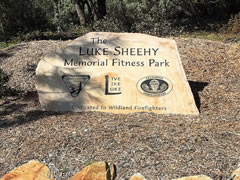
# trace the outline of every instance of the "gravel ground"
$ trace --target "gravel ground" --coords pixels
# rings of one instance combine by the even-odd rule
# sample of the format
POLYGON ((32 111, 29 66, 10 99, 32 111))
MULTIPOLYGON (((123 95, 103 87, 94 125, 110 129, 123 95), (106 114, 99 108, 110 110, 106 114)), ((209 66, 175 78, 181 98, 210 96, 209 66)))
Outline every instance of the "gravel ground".
POLYGON ((48 52, 53 51, 57 48, 66 46, 70 41, 35 41, 22 44, 0 51, 0 68, 10 75, 9 85, 18 91, 18 95, 0 99, 0 177, 17 166, 21 165, 32 159, 38 160, 48 166, 56 179, 67 179, 89 164, 96 161, 106 161, 115 163, 117 167, 118 179, 127 179, 137 171, 150 180, 169 179, 192 175, 204 174, 216 179, 228 179, 231 173, 240 164, 240 46, 204 40, 175 38, 177 43, 184 68, 195 98, 196 103, 201 113, 197 116, 165 115, 158 115, 151 113, 137 113, 125 115, 95 112, 73 113, 63 113, 41 112, 35 87, 35 69, 38 63, 48 52))

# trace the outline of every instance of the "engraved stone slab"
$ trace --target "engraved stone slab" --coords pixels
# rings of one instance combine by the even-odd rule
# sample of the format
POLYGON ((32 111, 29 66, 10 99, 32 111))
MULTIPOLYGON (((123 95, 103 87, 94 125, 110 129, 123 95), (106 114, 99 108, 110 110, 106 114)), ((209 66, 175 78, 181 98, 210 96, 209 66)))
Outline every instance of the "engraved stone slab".
POLYGON ((199 114, 190 88, 185 75, 175 41, 142 34, 126 33, 92 32, 76 39, 64 49, 60 49, 55 52, 50 54, 40 61, 36 70, 37 80, 36 87, 38 91, 40 102, 43 110, 58 111, 72 111, 76 112, 87 111, 97 111, 117 113, 148 112, 152 112, 162 114, 188 114, 195 115, 199 114))

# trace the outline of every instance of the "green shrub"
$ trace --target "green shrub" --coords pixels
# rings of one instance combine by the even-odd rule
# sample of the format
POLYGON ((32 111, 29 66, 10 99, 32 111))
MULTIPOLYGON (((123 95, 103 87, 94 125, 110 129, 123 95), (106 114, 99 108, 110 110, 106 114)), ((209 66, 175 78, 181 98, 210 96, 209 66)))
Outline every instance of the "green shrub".
POLYGON ((114 23, 114 18, 110 17, 104 17, 106 18, 96 21, 93 25, 93 31, 111 32, 122 32, 126 31, 126 29, 122 27, 121 26, 121 25, 115 22, 114 23))
POLYGON ((35 31, 24 34, 18 34, 18 37, 11 39, 18 42, 24 41, 41 40, 63 40, 74 39, 92 30, 91 29, 91 28, 82 26, 72 25, 73 26, 69 26, 69 28, 64 31, 60 32, 54 31, 48 30, 50 31, 35 31))
POLYGON ((174 18, 169 16, 171 15, 166 16, 166 9, 163 3, 163 1, 153 0, 148 1, 146 0, 139 1, 135 0, 129 0, 117 1, 113 0, 108 2, 107 7, 107 16, 103 19, 94 23, 93 26, 93 30, 98 31, 126 32, 136 32, 158 35, 168 34, 169 31, 174 32, 173 25, 174 27, 174 18))
POLYGON ((222 32, 226 33, 239 34, 240 32, 240 12, 234 16, 231 17, 226 25, 221 29, 222 31, 222 32))
POLYGON ((0 42, 0 49, 2 49, 8 47, 7 43, 5 42, 0 42))

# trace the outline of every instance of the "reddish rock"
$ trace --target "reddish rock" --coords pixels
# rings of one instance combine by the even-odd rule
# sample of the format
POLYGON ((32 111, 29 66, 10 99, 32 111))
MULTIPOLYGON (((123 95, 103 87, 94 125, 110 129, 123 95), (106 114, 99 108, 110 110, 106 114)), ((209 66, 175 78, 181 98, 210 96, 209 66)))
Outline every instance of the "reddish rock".
POLYGON ((233 177, 233 180, 240 180, 240 175, 237 175, 233 177))
POLYGON ((1 180, 53 180, 50 170, 46 166, 42 164, 38 161, 33 160, 21 166, 16 168, 12 171, 7 174, 0 179, 1 180))
POLYGON ((135 174, 129 179, 132 180, 146 180, 144 176, 143 176, 139 173, 135 174))
POLYGON ((113 164, 109 164, 106 162, 96 162, 98 163, 94 163, 88 166, 83 169, 78 173, 69 179, 70 180, 115 180, 116 176, 116 169, 114 165, 113 164))
POLYGON ((192 176, 186 177, 175 179, 176 180, 213 180, 209 177, 204 175, 199 175, 201 176, 192 176))
POLYGON ((232 179, 235 180, 240 180, 240 168, 236 169, 235 171, 233 171, 232 175, 232 179))

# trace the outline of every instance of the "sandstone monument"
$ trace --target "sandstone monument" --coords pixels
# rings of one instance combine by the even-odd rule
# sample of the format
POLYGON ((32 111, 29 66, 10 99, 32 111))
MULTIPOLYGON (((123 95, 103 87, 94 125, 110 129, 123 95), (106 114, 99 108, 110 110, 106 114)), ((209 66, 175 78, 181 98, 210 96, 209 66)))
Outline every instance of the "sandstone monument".
POLYGON ((199 115, 196 105, 182 66, 176 43, 174 40, 165 39, 143 34, 131 33, 92 32, 76 39, 65 48, 50 54, 40 61, 36 70, 37 80, 36 88, 39 94, 39 99, 43 110, 56 111, 71 111, 75 112, 88 111, 96 111, 116 113, 151 112, 162 114, 180 114, 199 115))

